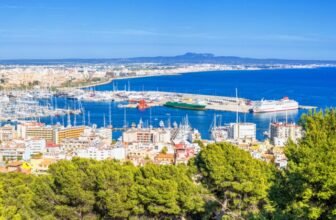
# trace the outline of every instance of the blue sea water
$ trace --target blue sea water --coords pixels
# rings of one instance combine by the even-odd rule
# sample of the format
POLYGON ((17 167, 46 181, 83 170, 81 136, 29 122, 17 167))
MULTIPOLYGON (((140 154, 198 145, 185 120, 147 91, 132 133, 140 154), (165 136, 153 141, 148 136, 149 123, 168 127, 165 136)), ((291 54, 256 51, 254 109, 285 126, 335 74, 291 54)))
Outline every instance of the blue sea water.
MULTIPOLYGON (((105 90, 112 90, 113 84, 121 90, 130 85, 131 89, 137 91, 152 90, 193 93, 229 96, 235 96, 235 88, 238 89, 239 97, 247 98, 252 100, 269 99, 279 99, 285 96, 298 101, 302 105, 309 105, 324 108, 336 106, 336 68, 318 68, 314 69, 291 69, 240 71, 223 71, 201 72, 176 75, 116 80, 109 84, 98 86, 94 89, 102 91, 105 90)), ((160 120, 167 121, 169 117, 170 120, 179 123, 184 116, 187 115, 192 126, 198 129, 201 133, 203 138, 209 138, 209 130, 215 113, 221 115, 223 123, 235 122, 235 113, 209 110, 205 111, 198 111, 175 109, 163 107, 155 107, 150 110, 140 111, 136 109, 127 109, 126 116, 128 123, 138 122, 140 118, 149 123, 150 119, 153 125, 157 126, 160 120)), ((248 114, 239 114, 239 121, 253 122, 257 124, 257 139, 263 139, 263 132, 268 130, 270 120, 285 120, 285 113, 269 114, 248 114)), ((103 125, 103 118, 105 113, 107 123, 109 103, 96 103, 84 102, 83 105, 86 110, 90 112, 91 123, 95 123, 99 126, 103 125)), ((124 109, 117 108, 118 103, 112 103, 112 116, 113 126, 122 128, 124 120, 124 109)), ((307 112, 305 109, 292 112, 288 112, 288 120, 297 122, 302 114, 307 112)), ((69 105, 68 101, 59 98, 59 106, 69 105)), ((77 124, 81 123, 82 119, 79 115, 77 119, 77 124)), ((115 132, 113 137, 117 139, 120 133, 115 132)))

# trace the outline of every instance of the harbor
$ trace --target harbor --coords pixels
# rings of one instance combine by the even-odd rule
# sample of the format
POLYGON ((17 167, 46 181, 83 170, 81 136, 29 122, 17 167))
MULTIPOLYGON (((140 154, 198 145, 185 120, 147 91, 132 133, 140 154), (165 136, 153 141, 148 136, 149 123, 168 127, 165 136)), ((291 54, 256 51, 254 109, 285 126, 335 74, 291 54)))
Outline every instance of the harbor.
POLYGON ((243 122, 258 122, 257 133, 258 139, 263 140, 263 133, 267 128, 266 121, 284 118, 285 112, 292 121, 297 121, 297 111, 304 111, 317 107, 300 105, 296 101, 285 98, 278 100, 265 100, 257 101, 246 98, 238 97, 238 91, 235 97, 216 95, 196 94, 179 92, 147 91, 114 90, 110 91, 99 91, 92 89, 63 89, 58 91, 40 90, 10 90, 2 91, 0 95, 0 122, 18 122, 24 120, 34 120, 43 122, 47 124, 54 125, 59 124, 65 126, 70 125, 69 120, 71 120, 73 125, 85 124, 90 125, 94 124, 105 127, 107 115, 115 137, 120 136, 121 132, 125 130, 130 121, 136 121, 142 118, 146 124, 158 125, 159 120, 175 122, 179 123, 184 116, 188 114, 192 123, 199 123, 200 117, 209 118, 205 125, 198 127, 204 137, 209 137, 209 130, 211 119, 214 113, 219 115, 223 115, 223 122, 230 122, 235 121, 236 114, 239 114, 239 121, 243 122), (273 112, 255 112, 256 106, 262 104, 263 108, 271 105, 276 106, 282 106, 286 107, 288 100, 290 104, 294 104, 295 110, 277 109, 273 112))
POLYGON ((236 97, 222 96, 198 94, 156 91, 131 91, 127 90, 119 91, 100 91, 76 89, 64 90, 58 94, 69 99, 88 102, 121 102, 117 107, 124 108, 136 108, 140 110, 144 110, 148 108, 159 106, 193 110, 211 110, 231 112, 247 113, 251 112, 258 113, 262 113, 293 110, 298 109, 313 109, 317 107, 313 106, 307 106, 299 105, 299 103, 286 97, 279 100, 265 100, 257 101, 244 98, 238 97, 238 93, 236 90, 236 97))

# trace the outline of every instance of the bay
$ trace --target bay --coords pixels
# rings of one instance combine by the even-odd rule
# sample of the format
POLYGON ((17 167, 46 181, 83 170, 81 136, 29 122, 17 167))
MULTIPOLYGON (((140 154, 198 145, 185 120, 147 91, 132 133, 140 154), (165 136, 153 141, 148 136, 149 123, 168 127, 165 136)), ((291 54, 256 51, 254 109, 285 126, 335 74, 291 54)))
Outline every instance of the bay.
MULTIPOLYGON (((121 90, 130 86, 131 90, 138 91, 162 91, 192 93, 228 96, 235 96, 235 88, 238 89, 239 97, 247 98, 252 100, 271 99, 280 99, 285 96, 298 101, 300 105, 305 105, 316 106, 322 109, 336 106, 336 68, 315 68, 311 69, 285 69, 263 70, 219 71, 189 73, 177 75, 158 76, 115 80, 111 83, 94 87, 96 91, 112 90, 114 86, 121 90)), ((209 132, 213 119, 214 113, 222 115, 222 123, 234 122, 236 119, 235 113, 209 110, 205 111, 199 111, 175 109, 163 107, 155 107, 150 110, 140 111, 136 109, 126 109, 126 120, 129 126, 133 122, 137 123, 141 119, 147 123, 157 127, 161 119, 167 124, 168 120, 179 123, 187 115, 192 126, 200 131, 203 138, 209 138, 209 132)), ((273 120, 281 121, 285 121, 285 113, 277 113, 257 114, 248 113, 244 114, 239 114, 239 121, 243 121, 256 123, 257 127, 257 138, 260 140, 264 139, 263 132, 268 130, 269 124, 273 120)), ((98 126, 103 126, 104 122, 104 114, 106 123, 108 123, 109 107, 109 103, 83 102, 83 106, 90 115, 90 121, 98 126)), ((112 103, 112 123, 114 127, 122 127, 124 124, 124 110, 117 107, 119 103, 112 103)), ((292 111, 287 114, 288 121, 298 122, 301 115, 308 110, 299 110, 297 111, 292 111)), ((63 99, 57 99, 58 103, 60 107, 65 106, 74 105, 63 99)), ((82 123, 82 117, 77 115, 77 124, 82 123)), ((53 119, 61 123, 66 123, 66 119, 53 119)), ((114 132, 114 138, 118 138, 121 132, 114 132)), ((43 119, 48 123, 51 119, 43 119)))

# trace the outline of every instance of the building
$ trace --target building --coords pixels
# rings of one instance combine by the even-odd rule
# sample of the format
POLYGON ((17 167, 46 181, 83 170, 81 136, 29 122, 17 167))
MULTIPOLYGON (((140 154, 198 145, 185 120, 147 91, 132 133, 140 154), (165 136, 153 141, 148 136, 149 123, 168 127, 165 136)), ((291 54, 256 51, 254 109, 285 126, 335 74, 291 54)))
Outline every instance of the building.
POLYGON ((229 139, 238 140, 250 140, 254 141, 256 138, 256 124, 252 123, 230 123, 230 127, 228 137, 229 135, 229 139))
POLYGON ((301 138, 302 138, 303 131, 302 133, 302 127, 297 125, 294 123, 289 123, 275 122, 270 124, 270 139, 272 144, 276 146, 285 146, 289 139, 295 142, 296 142, 301 138))
POLYGON ((112 129, 110 128, 98 128, 100 129, 96 129, 96 131, 97 135, 107 143, 110 144, 112 141, 112 129))
POLYGON ((30 160, 33 155, 43 154, 47 152, 46 147, 46 141, 45 139, 37 138, 33 138, 25 141, 25 151, 23 157, 24 160, 30 160))
POLYGON ((131 128, 123 133, 122 138, 123 142, 127 144, 132 143, 152 144, 165 143, 170 143, 171 141, 171 134, 169 130, 168 129, 160 128, 153 129, 145 128, 131 128))
POLYGON ((104 148, 88 147, 90 148, 81 149, 77 149, 76 153, 78 157, 93 159, 97 160, 116 159, 120 160, 124 160, 126 157, 125 149, 123 148, 104 148))
POLYGON ((4 161, 13 160, 22 160, 23 157, 25 152, 26 147, 25 146, 25 142, 21 140, 13 140, 15 141, 7 142, 4 144, 0 145, 0 160, 6 160, 4 161))
POLYGON ((164 153, 161 153, 157 154, 154 158, 154 163, 161 165, 167 165, 174 164, 175 155, 174 154, 164 153))
POLYGON ((14 139, 16 135, 15 128, 14 126, 8 124, 6 125, 5 125, 1 127, 0 128, 0 140, 1 142, 10 141, 14 139))
POLYGON ((57 144, 61 143, 64 139, 78 138, 81 136, 85 129, 85 126, 76 126, 72 127, 68 127, 64 128, 62 127, 57 129, 55 136, 55 143, 57 144))
POLYGON ((175 144, 175 164, 187 164, 189 160, 197 154, 200 150, 200 148, 198 144, 191 144, 187 142, 180 142, 182 143, 175 144))
POLYGON ((46 140, 47 141, 51 141, 55 142, 56 139, 55 130, 54 128, 50 126, 46 126, 45 124, 34 121, 29 121, 31 122, 25 122, 17 125, 17 133, 19 138, 27 139, 30 138, 42 138, 46 140))
POLYGON ((9 173, 10 172, 16 172, 20 173, 29 174, 31 173, 31 168, 30 164, 26 163, 27 162, 16 161, 12 161, 5 165, 7 166, 2 168, 4 169, 1 169, 1 172, 9 173))
POLYGON ((46 174, 49 168, 49 166, 57 162, 57 160, 56 159, 40 158, 38 159, 32 159, 31 158, 30 163, 32 170, 31 168, 32 173, 37 174, 46 174))

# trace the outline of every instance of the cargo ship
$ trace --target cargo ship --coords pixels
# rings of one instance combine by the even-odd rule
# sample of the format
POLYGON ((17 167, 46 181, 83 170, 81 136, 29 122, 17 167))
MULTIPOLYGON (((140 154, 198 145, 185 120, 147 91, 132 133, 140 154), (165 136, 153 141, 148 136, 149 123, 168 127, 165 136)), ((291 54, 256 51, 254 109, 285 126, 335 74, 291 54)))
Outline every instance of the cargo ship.
POLYGON ((177 108, 183 109, 198 110, 205 110, 206 106, 206 105, 195 103, 176 102, 167 102, 163 105, 166 107, 177 108))
POLYGON ((273 112, 282 111, 295 110, 299 108, 299 106, 298 102, 295 101, 288 98, 289 97, 285 97, 279 100, 263 100, 255 102, 252 103, 253 106, 251 110, 254 113, 260 113, 273 112))

